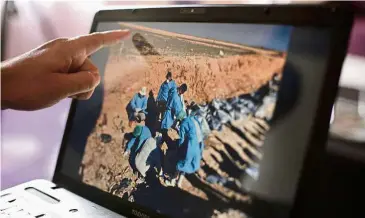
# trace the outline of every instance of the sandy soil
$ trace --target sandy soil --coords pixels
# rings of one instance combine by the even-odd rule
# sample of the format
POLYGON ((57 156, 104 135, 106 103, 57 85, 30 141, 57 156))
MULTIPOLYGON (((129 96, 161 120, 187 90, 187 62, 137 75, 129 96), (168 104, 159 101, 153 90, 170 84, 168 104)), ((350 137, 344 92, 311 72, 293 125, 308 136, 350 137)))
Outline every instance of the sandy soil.
MULTIPOLYGON (((191 39, 172 37, 166 33, 162 35, 136 29, 132 29, 134 37, 111 48, 111 52, 105 72, 104 81, 105 96, 102 112, 94 131, 88 139, 83 160, 83 182, 95 186, 105 191, 112 192, 121 197, 135 193, 138 188, 137 177, 132 171, 129 165, 128 159, 122 156, 125 147, 124 134, 132 131, 132 127, 128 127, 127 115, 125 110, 126 106, 135 93, 145 85, 155 98, 160 86, 165 78, 166 72, 170 69, 177 84, 187 83, 188 91, 184 96, 185 100, 200 103, 209 102, 215 98, 227 98, 254 91, 269 81, 275 73, 281 73, 285 59, 285 54, 273 53, 268 54, 261 52, 229 46, 220 43, 206 44, 209 42, 197 43, 191 39), (130 184, 120 192, 114 192, 110 190, 123 179, 121 178, 131 178, 130 184), (99 140, 102 133, 110 134, 113 138, 111 142, 105 144, 99 140), (143 47, 135 46, 142 41, 143 47)), ((265 121, 253 117, 234 124, 240 127, 245 133, 247 138, 243 139, 230 129, 226 128, 221 132, 213 132, 206 142, 206 149, 203 154, 203 168, 193 177, 187 178, 180 189, 198 198, 200 203, 207 200, 227 203, 232 202, 249 202, 249 197, 239 191, 239 180, 234 180, 235 185, 229 187, 207 184, 204 179, 209 172, 228 177, 239 178, 239 174, 245 167, 247 163, 255 164, 254 158, 261 158, 261 155, 257 149, 264 138, 255 139, 254 135, 268 131, 259 124, 265 121), (227 165, 234 169, 233 173, 226 170, 227 165), (247 155, 247 151, 257 157, 247 155), (213 194, 208 190, 215 190, 213 194)), ((241 214, 232 217, 243 217, 241 214)), ((138 199, 138 193, 134 196, 138 199)))
POLYGON ((117 63, 109 65, 107 71, 109 74, 107 76, 111 83, 115 82, 115 86, 110 89, 120 87, 120 94, 130 97, 143 86, 147 86, 156 96, 162 82, 165 80, 165 75, 169 69, 172 73, 177 84, 187 83, 188 87, 188 91, 184 96, 186 100, 193 100, 198 103, 202 103, 209 102, 215 98, 227 98, 251 92, 257 89, 266 83, 272 77, 275 72, 280 72, 284 62, 284 58, 276 58, 254 54, 248 54, 216 58, 201 56, 184 57, 174 56, 128 56, 121 59, 119 64, 117 63), (122 70, 123 76, 118 76, 122 70))

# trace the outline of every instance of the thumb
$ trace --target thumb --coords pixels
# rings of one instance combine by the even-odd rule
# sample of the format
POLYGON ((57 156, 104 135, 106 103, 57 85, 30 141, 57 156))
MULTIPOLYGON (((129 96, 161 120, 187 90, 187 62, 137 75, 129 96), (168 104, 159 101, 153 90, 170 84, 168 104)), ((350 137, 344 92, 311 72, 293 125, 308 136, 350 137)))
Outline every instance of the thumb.
POLYGON ((80 94, 81 93, 89 92, 94 90, 96 86, 100 83, 100 77, 98 73, 97 72, 85 71, 80 71, 82 72, 71 73, 69 74, 55 73, 57 78, 56 77, 57 90, 60 95, 64 98, 80 94))

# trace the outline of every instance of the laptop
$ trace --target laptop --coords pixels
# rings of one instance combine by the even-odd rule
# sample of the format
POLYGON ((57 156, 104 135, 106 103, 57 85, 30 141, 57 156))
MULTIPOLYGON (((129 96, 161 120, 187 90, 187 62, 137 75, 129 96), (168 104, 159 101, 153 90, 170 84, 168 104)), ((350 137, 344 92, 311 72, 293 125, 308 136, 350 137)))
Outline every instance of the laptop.
POLYGON ((324 155, 330 117, 352 21, 352 13, 348 8, 324 6, 188 6, 153 8, 140 8, 98 11, 92 25, 91 32, 125 29, 132 31, 130 38, 96 52, 90 58, 98 66, 102 80, 89 101, 72 101, 53 181, 36 180, 2 191, 0 214, 4 217, 232 217, 314 217, 322 215, 321 195, 326 179, 321 169, 321 161, 324 155))

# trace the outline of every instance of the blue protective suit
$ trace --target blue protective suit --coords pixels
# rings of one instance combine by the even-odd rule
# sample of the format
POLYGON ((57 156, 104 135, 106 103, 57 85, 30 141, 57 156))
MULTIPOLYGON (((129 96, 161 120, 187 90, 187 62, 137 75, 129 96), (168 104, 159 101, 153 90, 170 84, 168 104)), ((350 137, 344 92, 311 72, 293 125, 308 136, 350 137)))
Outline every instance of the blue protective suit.
POLYGON ((178 94, 177 88, 174 88, 170 90, 166 107, 166 111, 164 113, 161 123, 161 129, 169 129, 173 125, 175 118, 176 115, 182 110, 183 110, 183 104, 179 95, 178 94))
POLYGON ((136 108, 139 108, 143 111, 139 111, 147 114, 147 110, 146 112, 147 106, 147 100, 148 100, 146 96, 143 96, 138 93, 134 95, 134 96, 127 106, 126 111, 127 109, 128 118, 129 120, 133 120, 133 115, 135 111, 136 108))
POLYGON ((204 147, 204 143, 201 129, 201 125, 196 117, 191 116, 186 118, 181 122, 180 127, 179 134, 180 138, 178 142, 178 155, 179 159, 177 163, 176 170, 189 174, 196 172, 200 167, 200 162, 202 158, 202 154, 204 147))
POLYGON ((169 92, 171 89, 176 89, 177 87, 177 86, 174 80, 169 81, 171 82, 164 81, 161 85, 159 90, 158 95, 156 100, 159 102, 159 101, 163 101, 167 102, 168 98, 169 92))
POLYGON ((138 146, 135 149, 136 152, 138 152, 140 148, 144 143, 147 139, 152 137, 152 135, 148 127, 144 126, 143 126, 141 135, 138 137, 134 137, 127 143, 127 147, 126 151, 130 151, 132 147, 136 144, 138 146))

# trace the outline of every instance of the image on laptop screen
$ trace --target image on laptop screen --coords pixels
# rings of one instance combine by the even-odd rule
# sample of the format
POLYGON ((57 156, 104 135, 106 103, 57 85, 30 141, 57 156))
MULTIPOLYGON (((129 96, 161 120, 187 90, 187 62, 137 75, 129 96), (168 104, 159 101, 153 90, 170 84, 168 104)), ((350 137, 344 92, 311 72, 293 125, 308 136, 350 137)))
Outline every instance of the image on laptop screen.
POLYGON ((177 23, 135 22, 118 23, 98 23, 97 31, 117 29, 130 29, 132 34, 129 38, 99 52, 92 58, 99 68, 102 78, 100 94, 95 93, 89 102, 99 101, 99 112, 96 120, 83 125, 92 125, 84 147, 79 173, 82 182, 119 197, 131 203, 154 210, 162 214, 174 217, 184 217, 192 215, 199 217, 246 217, 245 209, 250 205, 251 199, 244 187, 241 178, 247 176, 255 180, 259 177, 260 160, 266 155, 261 152, 265 142, 265 135, 269 130, 276 102, 291 33, 291 26, 251 24, 177 23))

